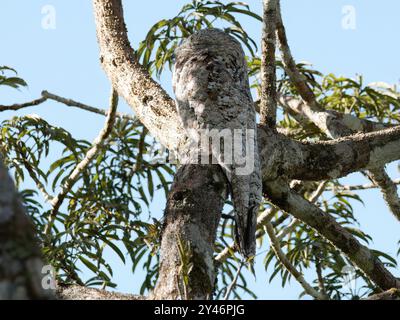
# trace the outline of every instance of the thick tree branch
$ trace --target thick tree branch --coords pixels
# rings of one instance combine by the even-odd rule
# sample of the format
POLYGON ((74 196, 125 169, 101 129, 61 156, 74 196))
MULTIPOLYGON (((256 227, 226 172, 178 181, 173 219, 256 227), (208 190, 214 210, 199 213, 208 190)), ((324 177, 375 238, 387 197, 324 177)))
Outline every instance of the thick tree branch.
POLYGON ((261 79, 262 83, 261 88, 261 102, 260 109, 261 123, 274 128, 276 124, 276 108, 277 104, 276 97, 276 61, 275 57, 276 45, 276 24, 277 4, 277 0, 263 0, 263 25, 262 36, 261 79))
POLYGON ((175 103, 162 87, 152 79, 147 71, 140 65, 128 40, 126 27, 124 22, 123 11, 121 0, 93 0, 98 42, 100 49, 100 61, 113 86, 132 108, 139 119, 147 128, 153 136, 162 144, 172 151, 177 151, 179 147, 183 145, 186 137, 184 129, 177 114, 175 103))
MULTIPOLYGON (((280 232, 277 236, 278 240, 281 241, 285 236, 293 231, 301 222, 301 221, 295 218, 294 218, 289 225, 280 232)), ((313 204, 315 203, 322 194, 324 192, 327 181, 322 181, 324 182, 321 182, 308 201, 313 204)))
POLYGON ((370 296, 363 300, 400 300, 400 290, 395 288, 393 288, 391 289, 386 291, 382 293, 377 294, 370 296))
MULTIPOLYGON (((301 117, 300 121, 304 120, 313 122, 322 132, 326 133, 329 137, 336 138, 350 135, 357 131, 366 132, 382 129, 382 126, 379 124, 359 119, 351 115, 341 114, 337 112, 314 110, 303 102, 296 103, 292 100, 281 98, 280 101, 283 100, 281 104, 296 114, 301 117)), ((371 168, 368 174, 369 179, 380 187, 384 198, 390 210, 396 218, 400 220, 400 199, 395 185, 382 167, 371 168)))
POLYGON ((400 126, 391 128, 369 133, 361 133, 346 137, 334 140, 313 143, 293 141, 285 136, 272 132, 266 127, 259 131, 259 145, 262 146, 261 155, 264 179, 286 175, 291 179, 320 181, 343 177, 350 173, 359 171, 365 169, 373 169, 378 167, 382 167, 387 163, 400 159, 400 126))
POLYGON ((146 300, 146 297, 134 295, 111 292, 103 290, 92 288, 83 287, 83 286, 72 285, 70 286, 57 286, 57 292, 56 290, 57 299, 62 300, 146 300))

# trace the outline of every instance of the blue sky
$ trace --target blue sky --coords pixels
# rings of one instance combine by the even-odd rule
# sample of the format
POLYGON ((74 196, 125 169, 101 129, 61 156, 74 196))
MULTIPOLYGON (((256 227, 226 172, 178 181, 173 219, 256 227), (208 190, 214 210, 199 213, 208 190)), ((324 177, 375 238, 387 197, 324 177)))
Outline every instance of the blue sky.
MULTIPOLYGON (((95 106, 107 108, 110 85, 99 65, 91 1, 87 0, 29 0, 0 0, 0 37, 1 41, 0 64, 15 67, 30 86, 20 92, 0 87, 0 104, 8 104, 25 101, 39 97, 41 91, 45 90, 95 106), (46 5, 53 5, 56 11, 56 29, 47 30, 42 28, 42 8, 46 5)), ((283 14, 291 47, 296 60, 305 60, 313 63, 315 68, 323 72, 353 77, 357 74, 363 74, 366 82, 382 81, 398 84, 400 76, 400 44, 397 40, 397 31, 400 26, 400 2, 396 0, 369 1, 355 0, 282 0, 283 14), (343 29, 343 7, 351 5, 355 10, 356 24, 355 29, 343 29)), ((375 240, 371 247, 395 254, 397 242, 400 238, 400 226, 387 210, 378 191, 363 191, 361 195, 365 201, 365 207, 357 204, 355 208, 363 230, 371 234, 375 240)), ((61 126, 74 133, 76 137, 92 140, 103 125, 104 118, 54 103, 47 103, 41 106, 16 112, 0 112, 0 122, 16 114, 36 113, 55 125, 61 126)), ((153 23, 163 18, 173 17, 186 1, 180 0, 171 1, 159 0, 135 1, 124 1, 127 26, 132 44, 136 47, 153 23)), ((249 276, 249 283, 261 299, 296 299, 302 289, 292 280, 290 288, 282 289, 278 280, 269 285, 267 281, 269 276, 264 272, 261 259, 256 265, 257 273, 256 281, 249 276)), ((121 292, 137 292, 143 275, 140 271, 132 276, 129 266, 121 266, 114 256, 115 264, 115 279, 121 292)), ((260 39, 260 24, 247 18, 241 21, 253 39, 260 39)), ((152 211, 157 215, 161 214, 166 200, 161 196, 153 202, 152 211)), ((344 180, 349 183, 366 183, 365 179, 357 175, 352 175, 344 180)), ((247 1, 255 12, 261 14, 261 0, 247 1)), ((160 82, 171 93, 170 75, 166 73, 160 82)), ((400 175, 395 165, 391 164, 388 171, 394 179, 400 175)), ((120 111, 130 112, 129 106, 121 102, 120 111)))

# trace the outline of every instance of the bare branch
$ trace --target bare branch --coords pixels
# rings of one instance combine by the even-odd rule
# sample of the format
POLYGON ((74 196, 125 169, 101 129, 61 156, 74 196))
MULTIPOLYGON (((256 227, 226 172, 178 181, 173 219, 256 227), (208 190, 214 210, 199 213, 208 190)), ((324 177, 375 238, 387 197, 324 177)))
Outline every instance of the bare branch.
MULTIPOLYGON (((371 184, 356 185, 352 185, 336 186, 329 187, 325 190, 330 191, 338 192, 343 191, 350 191, 365 190, 379 188, 379 186, 374 183, 371 184)), ((394 179, 396 180, 392 180, 393 184, 396 185, 400 185, 400 179, 394 179)))
MULTIPOLYGON (((57 102, 61 103, 67 106, 79 108, 83 110, 102 115, 107 117, 107 110, 102 109, 98 108, 70 99, 65 98, 51 93, 47 91, 42 91, 42 97, 25 103, 9 105, 10 106, 0 105, 0 111, 6 111, 11 110, 16 111, 25 108, 39 105, 49 100, 53 100, 57 102)), ((116 117, 123 119, 131 120, 133 121, 137 120, 133 115, 117 112, 116 117)))
MULTIPOLYGON (((46 99, 50 99, 63 104, 67 106, 79 108, 87 111, 105 116, 107 116, 108 112, 107 110, 102 109, 91 106, 78 102, 74 100, 65 98, 48 92, 43 90, 42 94, 46 99)), ((133 116, 128 114, 117 112, 116 112, 115 116, 122 119, 131 120, 135 121, 137 119, 133 116)))
POLYGON ((397 191, 397 186, 392 180, 384 168, 378 168, 376 169, 371 169, 367 174, 371 181, 380 188, 384 199, 390 210, 396 218, 400 221, 400 199, 399 195, 397 191))
POLYGON ((23 108, 40 105, 41 104, 47 100, 47 98, 46 97, 42 97, 32 101, 20 104, 15 104, 7 106, 3 105, 0 105, 0 112, 5 111, 11 110, 16 111, 23 108))
POLYGON ((262 36, 261 79, 262 83, 261 88, 261 107, 260 105, 261 123, 274 128, 276 124, 276 107, 277 103, 276 98, 276 61, 275 57, 276 45, 276 28, 277 0, 263 0, 263 29, 262 36))
POLYGON ((282 54, 282 60, 285 70, 289 76, 290 79, 295 86, 300 95, 305 102, 313 109, 317 110, 322 109, 317 101, 313 92, 307 83, 304 77, 297 68, 296 63, 292 56, 290 48, 288 44, 286 33, 282 18, 281 12, 280 1, 278 1, 277 18, 277 34, 279 46, 280 50, 282 54))
POLYGON ((391 127, 390 125, 383 124, 365 119, 361 119, 349 114, 345 114, 332 110, 322 110, 320 105, 318 109, 314 109, 309 105, 303 101, 290 96, 279 95, 278 100, 279 104, 295 118, 299 123, 303 124, 309 121, 313 123, 324 133, 331 138, 336 138, 351 134, 355 132, 368 132, 380 130, 391 127))
POLYGON ((235 287, 236 285, 240 274, 245 261, 242 260, 239 265, 237 269, 237 271, 234 278, 231 283, 228 287, 226 293, 224 297, 224 300, 228 300, 230 295, 232 291, 235 287))
POLYGON ((45 234, 49 234, 54 223, 54 220, 61 205, 66 196, 71 189, 77 181, 81 174, 95 157, 103 146, 104 142, 111 132, 114 124, 116 111, 118 103, 118 95, 113 88, 110 100, 110 108, 106 120, 104 127, 94 141, 91 147, 87 152, 83 160, 79 163, 65 182, 61 190, 57 195, 51 202, 52 210, 49 217, 49 221, 44 230, 45 234))

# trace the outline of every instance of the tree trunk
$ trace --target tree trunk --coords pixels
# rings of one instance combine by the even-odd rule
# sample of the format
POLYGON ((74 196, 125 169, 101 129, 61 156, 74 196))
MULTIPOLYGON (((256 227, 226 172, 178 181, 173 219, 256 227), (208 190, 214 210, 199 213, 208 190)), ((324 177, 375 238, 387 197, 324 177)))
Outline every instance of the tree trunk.
POLYGON ((53 297, 53 290, 47 290, 42 286, 42 282, 45 276, 42 272, 43 264, 41 260, 41 256, 34 233, 33 226, 20 202, 12 180, 0 158, 0 300, 13 299, 13 300, 30 299, 48 299, 53 297))
POLYGON ((211 299, 216 276, 214 268, 213 256, 216 233, 223 206, 227 197, 227 187, 225 177, 219 165, 185 165, 180 168, 176 174, 175 179, 168 197, 161 246, 161 259, 158 282, 151 298, 156 299, 211 299))

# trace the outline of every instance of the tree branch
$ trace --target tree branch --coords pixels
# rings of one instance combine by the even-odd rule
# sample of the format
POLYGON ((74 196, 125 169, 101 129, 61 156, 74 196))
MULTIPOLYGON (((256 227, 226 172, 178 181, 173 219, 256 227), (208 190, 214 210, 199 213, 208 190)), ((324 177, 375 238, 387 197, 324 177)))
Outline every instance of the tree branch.
POLYGON ((93 0, 93 3, 98 41, 100 50, 100 60, 101 64, 112 84, 122 98, 123 97, 132 108, 139 119, 157 140, 173 152, 176 151, 185 144, 186 135, 176 110, 175 103, 162 87, 152 79, 147 71, 138 61, 130 44, 128 39, 126 27, 124 22, 123 11, 121 0, 93 0))
POLYGON ((276 28, 277 0, 263 0, 263 28, 262 32, 261 73, 261 79, 262 83, 261 88, 261 100, 260 109, 261 123, 270 126, 271 128, 275 128, 276 122, 276 108, 277 104, 276 97, 276 61, 275 57, 276 45, 276 28))
POLYGON ((395 288, 393 288, 391 289, 386 291, 382 293, 380 293, 370 296, 363 300, 400 300, 400 290, 395 288))
MULTIPOLYGON (((108 114, 108 111, 103 109, 98 108, 81 103, 74 100, 65 98, 51 93, 47 91, 43 91, 42 96, 46 98, 63 104, 67 106, 79 108, 87 111, 105 116, 109 115, 108 114)), ((118 118, 129 120, 136 121, 136 118, 133 116, 128 114, 117 112, 116 111, 115 116, 118 118)))
MULTIPOLYGON (((4 105, 0 105, 0 112, 10 110, 16 111, 25 108, 39 105, 49 100, 53 100, 63 104, 70 107, 75 107, 87 111, 105 116, 107 116, 107 110, 90 106, 86 104, 70 99, 65 98, 51 93, 47 91, 42 91, 42 97, 29 102, 19 104, 15 104, 6 106, 4 105)), ((116 117, 118 118, 135 121, 138 120, 133 116, 128 114, 117 112, 116 117)))
POLYGON ((7 105, 0 105, 0 112, 4 111, 8 111, 11 110, 16 111, 23 108, 34 106, 36 106, 45 102, 47 99, 46 97, 42 97, 32 101, 20 104, 16 104, 5 106, 7 105))
POLYGON ((231 283, 228 287, 226 293, 224 297, 224 300, 228 300, 230 295, 232 291, 235 287, 237 283, 239 277, 243 266, 245 262, 245 261, 242 260, 239 264, 238 268, 234 278, 231 283))
MULTIPOLYGON (((293 231, 301 222, 301 221, 295 218, 294 218, 289 225, 280 232, 277 236, 278 240, 281 241, 285 236, 293 231)), ((314 192, 308 201, 313 204, 315 203, 322 194, 324 192, 327 181, 323 181, 314 192)))
POLYGON ((146 300, 146 297, 142 296, 110 292, 109 291, 92 288, 83 287, 83 286, 72 285, 70 286, 57 286, 56 296, 60 300, 146 300))
POLYGON ((259 131, 259 145, 263 147, 260 152, 263 165, 263 176, 265 180, 285 174, 291 179, 320 181, 343 177, 350 173, 366 169, 371 169, 384 166, 384 164, 400 159, 400 126, 391 128, 369 133, 361 133, 334 140, 318 142, 314 143, 294 141, 282 135, 269 131, 267 127, 259 131))
POLYGON ((397 186, 392 180, 384 168, 379 168, 375 169, 370 169, 367 174, 370 179, 375 185, 379 187, 383 195, 385 201, 390 210, 396 218, 400 221, 400 198, 397 190, 397 186))
MULTIPOLYGON (((330 191, 336 192, 339 191, 350 191, 365 190, 379 188, 379 186, 374 183, 371 184, 356 185, 352 185, 336 186, 329 187, 325 190, 330 191)), ((394 179, 396 180, 392 180, 393 184, 398 185, 400 185, 400 179, 394 179)))
POLYGON ((288 96, 279 95, 278 100, 279 104, 295 118, 298 122, 303 124, 309 121, 313 123, 324 133, 329 137, 333 139, 351 134, 357 132, 370 132, 380 130, 391 127, 390 125, 387 125, 365 119, 361 119, 349 114, 345 114, 332 110, 322 110, 322 106, 319 106, 318 102, 313 103, 318 105, 318 109, 314 109, 309 105, 301 100, 288 96))
POLYGON ((207 299, 211 298, 216 276, 213 258, 213 248, 220 217, 228 192, 224 174, 218 165, 184 165, 178 169, 170 192, 168 196, 161 242, 159 276, 155 289, 151 297, 153 299, 207 299), (180 252, 177 240, 181 245, 185 245, 184 252, 180 252), (181 293, 180 283, 184 283, 185 294, 181 293))

